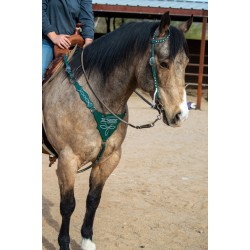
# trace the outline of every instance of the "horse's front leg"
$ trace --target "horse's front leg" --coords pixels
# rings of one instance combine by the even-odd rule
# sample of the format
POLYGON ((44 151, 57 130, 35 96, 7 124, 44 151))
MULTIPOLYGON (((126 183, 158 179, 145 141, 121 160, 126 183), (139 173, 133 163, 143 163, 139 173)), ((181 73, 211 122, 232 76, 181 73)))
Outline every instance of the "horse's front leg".
POLYGON ((121 156, 121 150, 116 150, 118 151, 113 152, 111 156, 105 161, 92 169, 90 176, 89 185, 89 192, 87 197, 86 206, 86 211, 84 221, 82 226, 81 233, 83 238, 82 243, 82 250, 94 250, 96 249, 95 245, 92 241, 93 231, 93 225, 95 213, 98 206, 100 202, 102 192, 105 182, 110 175, 118 164, 121 156))
POLYGON ((74 187, 75 179, 77 168, 77 161, 74 155, 73 155, 68 152, 65 152, 60 154, 58 161, 57 175, 60 189, 60 198, 61 196, 60 205, 60 211, 62 218, 62 222, 58 238, 58 242, 60 246, 60 250, 69 250, 70 238, 69 233, 70 219, 75 207, 74 187))

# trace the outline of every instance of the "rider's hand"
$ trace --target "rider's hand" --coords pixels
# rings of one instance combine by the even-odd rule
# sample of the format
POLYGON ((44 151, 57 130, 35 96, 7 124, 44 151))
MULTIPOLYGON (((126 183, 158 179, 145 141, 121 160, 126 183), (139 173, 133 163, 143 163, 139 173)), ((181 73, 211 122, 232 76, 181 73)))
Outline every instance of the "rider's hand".
POLYGON ((93 39, 89 38, 85 38, 85 42, 83 46, 83 48, 84 48, 93 42, 93 39))
POLYGON ((53 43, 57 45, 61 48, 64 49, 64 48, 67 49, 69 48, 71 44, 68 38, 69 38, 69 35, 62 34, 58 35, 54 32, 51 32, 47 35, 53 43))

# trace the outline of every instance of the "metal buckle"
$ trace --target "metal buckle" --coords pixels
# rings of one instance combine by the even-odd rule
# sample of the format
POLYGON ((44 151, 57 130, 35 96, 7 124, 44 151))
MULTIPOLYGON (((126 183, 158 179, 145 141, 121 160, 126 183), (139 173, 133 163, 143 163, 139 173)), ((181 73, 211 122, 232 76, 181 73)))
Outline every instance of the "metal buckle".
POLYGON ((156 65, 155 64, 155 58, 153 57, 152 56, 149 60, 149 64, 152 66, 156 65))
POLYGON ((163 106, 160 102, 155 105, 155 109, 158 110, 159 114, 160 113, 164 111, 164 107, 163 106))

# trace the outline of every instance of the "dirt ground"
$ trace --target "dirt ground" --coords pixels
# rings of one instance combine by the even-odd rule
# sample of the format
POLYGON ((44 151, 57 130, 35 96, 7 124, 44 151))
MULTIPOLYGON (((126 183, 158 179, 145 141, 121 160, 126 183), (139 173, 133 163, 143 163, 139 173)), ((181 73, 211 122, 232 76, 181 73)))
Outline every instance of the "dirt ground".
MULTIPOLYGON (((177 250, 182 249, 193 250, 208 249, 208 189, 208 173, 207 169, 208 145, 208 102, 202 98, 202 110, 191 110, 188 119, 181 128, 169 128, 161 121, 156 124, 154 128, 139 131, 129 127, 126 139, 123 145, 123 153, 120 163, 106 183, 100 204, 95 217, 93 240, 96 244, 98 250, 134 250, 138 249, 159 250, 177 250)), ((43 155, 43 195, 42 240, 43 250, 53 250, 58 249, 57 239, 61 220, 59 209, 59 190, 55 171, 56 164, 48 168, 48 155, 43 155)), ((88 189, 88 182, 89 172, 78 174, 75 187, 76 208, 72 217, 70 230, 71 238, 71 250, 80 250, 81 236, 80 232, 85 210, 85 202, 88 189)), ((129 101, 130 122, 134 124, 143 124, 155 119, 156 113, 137 97, 133 95, 129 101)), ((196 102, 196 97, 189 95, 187 100, 196 102)))

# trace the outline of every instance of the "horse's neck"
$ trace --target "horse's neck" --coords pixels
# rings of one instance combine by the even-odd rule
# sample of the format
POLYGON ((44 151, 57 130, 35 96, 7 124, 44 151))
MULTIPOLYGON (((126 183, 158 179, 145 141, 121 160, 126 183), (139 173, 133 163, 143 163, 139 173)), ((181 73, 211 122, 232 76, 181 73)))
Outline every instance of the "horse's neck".
POLYGON ((105 83, 100 80, 94 82, 96 82, 94 89, 96 93, 105 104, 106 105, 116 113, 120 113, 124 112, 127 102, 129 98, 135 89, 136 87, 136 81, 131 72, 129 77, 129 73, 118 69, 114 71, 114 72, 106 81, 105 83))

